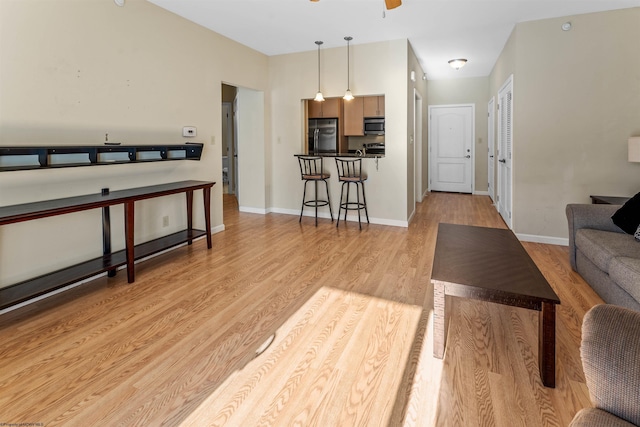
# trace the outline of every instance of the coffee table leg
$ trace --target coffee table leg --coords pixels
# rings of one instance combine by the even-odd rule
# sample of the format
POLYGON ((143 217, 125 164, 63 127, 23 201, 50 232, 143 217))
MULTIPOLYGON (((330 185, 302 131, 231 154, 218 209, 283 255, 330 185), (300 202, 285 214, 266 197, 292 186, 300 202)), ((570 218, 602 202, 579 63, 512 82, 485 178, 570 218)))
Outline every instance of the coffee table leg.
POLYGON ((434 316, 433 320, 434 330, 434 339, 433 356, 439 359, 443 359, 446 341, 445 320, 445 283, 438 281, 432 281, 434 288, 434 316))
POLYGON ((539 317, 539 344, 538 348, 539 352, 538 356, 540 373, 543 383, 546 387, 555 388, 555 360, 556 322, 556 304, 548 303, 543 302, 539 317))

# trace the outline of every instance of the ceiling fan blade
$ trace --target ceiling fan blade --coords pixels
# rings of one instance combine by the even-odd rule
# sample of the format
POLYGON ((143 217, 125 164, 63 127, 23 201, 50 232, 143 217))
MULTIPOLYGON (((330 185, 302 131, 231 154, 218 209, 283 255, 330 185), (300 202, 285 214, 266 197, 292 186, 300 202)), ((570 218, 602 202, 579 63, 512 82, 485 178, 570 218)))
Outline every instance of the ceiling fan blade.
POLYGON ((386 8, 389 10, 393 9, 402 5, 402 1, 400 0, 385 0, 386 8))

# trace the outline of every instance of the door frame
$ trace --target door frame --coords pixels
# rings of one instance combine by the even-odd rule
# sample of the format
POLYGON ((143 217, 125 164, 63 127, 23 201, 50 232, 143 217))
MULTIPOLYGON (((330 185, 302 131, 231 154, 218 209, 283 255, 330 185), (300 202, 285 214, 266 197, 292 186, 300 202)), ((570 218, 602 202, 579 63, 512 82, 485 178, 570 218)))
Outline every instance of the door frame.
POLYGON ((499 162, 504 156, 505 166, 498 165, 498 168, 504 167, 508 164, 507 173, 505 176, 508 182, 503 182, 502 171, 499 169, 497 174, 498 180, 498 211, 509 228, 513 230, 513 150, 513 145, 514 117, 513 113, 514 109, 514 94, 513 75, 510 75, 501 86, 498 92, 498 118, 497 134, 498 136, 498 152, 499 162), (511 93, 511 99, 509 115, 510 119, 511 138, 511 149, 509 154, 503 152, 502 122, 501 97, 502 93, 511 93), (508 194, 508 201, 506 205, 504 200, 499 199, 503 195, 503 191, 508 194))
POLYGON ((432 143, 434 139, 432 132, 433 132, 432 119, 432 111, 436 108, 441 108, 470 107, 472 115, 471 122, 471 169, 470 173, 471 185, 470 194, 474 194, 475 184, 475 135, 476 131, 475 118, 475 103, 468 103, 466 104, 436 104, 428 106, 428 147, 429 160, 428 175, 428 190, 432 192, 432 176, 433 170, 432 163, 433 159, 432 150, 432 143))
POLYGON ((228 182, 228 190, 229 194, 235 194, 235 185, 236 181, 235 176, 235 165, 234 156, 235 152, 234 141, 235 130, 234 119, 233 106, 232 102, 222 102, 223 125, 223 129, 226 129, 226 135, 224 131, 223 134, 224 143, 227 149, 227 166, 228 170, 227 174, 228 182))
POLYGON ((495 119, 495 96, 492 96, 487 106, 488 110, 488 130, 487 128, 488 136, 487 146, 488 151, 487 158, 488 166, 487 164, 488 178, 488 192, 491 199, 494 204, 496 199, 495 194, 495 186, 496 182, 495 175, 496 170, 495 165, 496 161, 495 156, 495 130, 496 126, 495 119), (489 172, 493 171, 493 173, 489 172))
POLYGON ((422 175, 423 166, 422 162, 423 138, 423 124, 422 120, 423 114, 423 102, 420 94, 414 87, 414 181, 414 195, 414 204, 423 202, 422 175))

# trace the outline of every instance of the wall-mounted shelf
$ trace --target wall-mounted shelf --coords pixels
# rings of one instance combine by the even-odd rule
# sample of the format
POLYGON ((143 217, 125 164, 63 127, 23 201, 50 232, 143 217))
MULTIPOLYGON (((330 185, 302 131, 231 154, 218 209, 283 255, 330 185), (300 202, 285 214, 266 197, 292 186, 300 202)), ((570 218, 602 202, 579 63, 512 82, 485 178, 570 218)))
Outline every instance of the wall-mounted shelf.
POLYGON ((204 144, 198 143, 184 143, 186 144, 156 145, 114 145, 92 146, 26 146, 0 147, 0 172, 56 168, 120 164, 180 160, 200 160, 204 144))

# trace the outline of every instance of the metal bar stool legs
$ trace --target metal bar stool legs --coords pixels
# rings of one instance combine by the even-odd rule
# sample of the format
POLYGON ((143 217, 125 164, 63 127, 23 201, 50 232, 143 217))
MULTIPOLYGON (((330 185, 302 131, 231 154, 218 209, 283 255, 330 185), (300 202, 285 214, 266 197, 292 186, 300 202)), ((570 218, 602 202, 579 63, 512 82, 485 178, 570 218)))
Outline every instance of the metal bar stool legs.
POLYGON ((358 216, 359 228, 362 229, 361 215, 360 211, 364 209, 367 221, 369 224, 368 209, 367 211, 364 183, 368 177, 362 172, 361 165, 362 159, 351 159, 345 160, 336 158, 336 164, 338 172, 339 180, 342 184, 339 207, 338 218, 336 226, 339 226, 341 209, 345 209, 344 219, 346 222, 348 210, 358 210, 358 216), (350 201, 350 188, 351 184, 355 184, 356 188, 356 201, 350 201), (344 197, 345 184, 346 186, 346 200, 344 197), (362 202, 360 199, 360 192, 362 192, 362 202))
POLYGON ((305 206, 315 208, 315 224, 317 227, 318 221, 318 207, 327 206, 329 207, 331 219, 333 223, 333 216, 327 180, 330 178, 330 174, 323 171, 323 162, 322 157, 312 156, 298 156, 301 173, 301 177, 304 182, 304 186, 303 197, 299 222, 301 222, 305 206), (325 182, 325 188, 327 197, 326 200, 318 198, 318 185, 319 181, 325 182), (315 194, 313 199, 307 201, 307 184, 313 181, 315 194))

